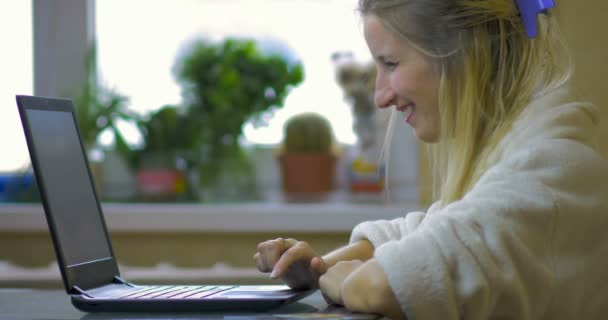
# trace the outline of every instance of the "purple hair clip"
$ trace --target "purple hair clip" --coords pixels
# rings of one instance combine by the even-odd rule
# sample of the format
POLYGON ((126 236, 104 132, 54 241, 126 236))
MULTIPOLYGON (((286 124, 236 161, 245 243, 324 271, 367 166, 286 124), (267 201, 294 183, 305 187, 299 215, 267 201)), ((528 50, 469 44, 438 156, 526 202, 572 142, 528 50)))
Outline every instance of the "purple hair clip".
POLYGON ((541 13, 546 13, 547 9, 555 7, 555 4, 553 0, 515 0, 519 10, 527 35, 531 38, 536 37, 537 33, 537 24, 536 17, 541 13))

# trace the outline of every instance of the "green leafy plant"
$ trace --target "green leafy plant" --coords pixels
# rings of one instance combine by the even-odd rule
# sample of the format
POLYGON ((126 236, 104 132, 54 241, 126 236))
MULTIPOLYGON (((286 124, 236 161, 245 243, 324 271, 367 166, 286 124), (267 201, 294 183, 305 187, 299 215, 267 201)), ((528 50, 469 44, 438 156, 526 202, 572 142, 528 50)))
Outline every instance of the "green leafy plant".
POLYGON ((83 84, 82 90, 75 100, 76 108, 76 115, 83 141, 88 151, 95 147, 99 134, 108 128, 114 133, 116 146, 118 152, 126 156, 129 154, 130 149, 118 127, 119 118, 128 122, 133 120, 137 117, 127 110, 129 100, 127 97, 112 90, 99 85, 96 70, 96 47, 91 45, 85 59, 85 80, 83 84))
POLYGON ((169 172, 182 177, 174 176, 176 184, 183 186, 168 193, 164 190, 158 192, 142 191, 150 187, 146 186, 146 182, 139 181, 143 199, 147 201, 191 201, 198 200, 197 186, 193 185, 188 178, 191 171, 196 165, 198 157, 197 146, 200 139, 198 122, 187 115, 182 107, 174 105, 165 105, 148 116, 138 118, 137 126, 142 136, 143 144, 131 152, 132 156, 128 159, 132 170, 136 172, 137 177, 144 172, 150 173, 169 172))
POLYGON ((132 159, 133 167, 138 167, 142 165, 143 158, 148 155, 161 155, 166 160, 156 165, 167 167, 174 166, 175 157, 180 157, 187 161, 190 166, 195 165, 197 149, 200 144, 200 126, 197 120, 184 113, 180 106, 172 105, 165 105, 153 113, 146 119, 138 119, 138 127, 143 137, 143 146, 135 151, 132 159))
POLYGON ((261 51, 253 40, 243 39, 228 39, 218 44, 202 40, 194 43, 179 60, 175 69, 177 78, 182 87, 185 107, 190 120, 198 125, 200 156, 197 163, 201 176, 200 182, 204 186, 212 185, 225 170, 229 170, 233 173, 246 172, 250 167, 248 160, 239 143, 244 123, 250 120, 259 123, 267 113, 273 109, 282 107, 290 88, 300 83, 303 79, 303 69, 300 63, 290 64, 287 58, 276 54, 266 54, 261 51))

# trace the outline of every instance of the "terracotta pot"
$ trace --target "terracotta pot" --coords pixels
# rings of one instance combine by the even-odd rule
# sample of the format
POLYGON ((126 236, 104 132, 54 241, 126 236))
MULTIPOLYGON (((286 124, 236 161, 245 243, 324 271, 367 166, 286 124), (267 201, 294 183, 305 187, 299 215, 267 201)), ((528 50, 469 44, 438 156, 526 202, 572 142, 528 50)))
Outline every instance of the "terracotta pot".
POLYGON ((329 154, 286 154, 279 157, 281 167, 282 185, 284 192, 291 194, 314 194, 327 193, 333 190, 334 186, 334 181, 336 161, 336 156, 329 154))

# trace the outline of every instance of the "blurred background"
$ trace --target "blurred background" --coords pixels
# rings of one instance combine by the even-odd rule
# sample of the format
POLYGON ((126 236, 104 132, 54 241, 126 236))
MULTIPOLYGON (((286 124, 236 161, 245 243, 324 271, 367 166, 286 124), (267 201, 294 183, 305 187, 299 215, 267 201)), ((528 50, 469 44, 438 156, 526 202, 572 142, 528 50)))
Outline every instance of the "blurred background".
MULTIPOLYGON (((110 0, 79 3, 12 1, 4 3, 6 41, 13 49, 8 52, 0 97, 8 106, 13 105, 15 93, 72 98, 78 110, 79 123, 101 198, 113 202, 184 202, 317 201, 322 200, 387 202, 382 196, 385 167, 378 161, 387 117, 374 109, 370 98, 373 91, 373 66, 363 39, 354 0, 316 1, 181 1, 123 2, 110 0), (323 153, 329 155, 325 186, 309 186, 291 173, 286 154, 323 153), (300 119, 300 123, 314 131, 320 126, 326 127, 326 135, 318 136, 292 131, 297 138, 287 146, 286 125, 289 119, 302 114, 314 115, 316 119, 300 119)), ((0 161, 0 170, 8 180, 12 173, 30 174, 29 159, 16 109, 3 108, 0 143, 8 152, 0 161)), ((393 202, 417 201, 417 145, 409 131, 398 141, 395 154, 409 165, 398 175, 392 174, 393 202)), ((37 193, 20 194, 33 179, 26 177, 9 186, 3 197, 10 201, 30 201, 37 193)), ((317 162, 305 158, 306 168, 317 162)))
MULTIPOLYGON (((251 257, 258 242, 280 236, 307 240, 323 252, 345 243, 352 227, 362 220, 394 218, 430 205, 430 185, 425 152, 402 121, 397 121, 388 166, 380 158, 388 114, 375 109, 372 102, 374 71, 355 8, 357 0, 175 0, 133 1, 8 0, 0 3, 0 39, 4 40, 0 63, 0 270, 0 286, 60 286, 59 277, 15 102, 15 94, 70 98, 74 101, 79 125, 116 254, 128 279, 155 282, 235 282, 268 283, 267 278, 253 270, 251 257)), ((605 121, 608 99, 603 80, 608 71, 608 45, 602 40, 605 27, 602 21, 608 5, 601 0, 557 1, 557 11, 577 66, 574 85, 583 97, 601 107, 605 121)), ((602 141, 608 141, 608 126, 602 126, 602 141)))

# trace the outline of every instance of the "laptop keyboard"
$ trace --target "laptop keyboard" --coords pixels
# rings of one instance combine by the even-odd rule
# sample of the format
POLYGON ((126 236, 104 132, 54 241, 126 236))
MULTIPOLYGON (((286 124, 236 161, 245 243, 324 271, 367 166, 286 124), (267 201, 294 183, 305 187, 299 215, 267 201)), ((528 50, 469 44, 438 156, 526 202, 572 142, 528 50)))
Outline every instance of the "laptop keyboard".
POLYGON ((110 298, 125 299, 199 299, 207 297, 235 288, 235 286, 146 286, 142 287, 138 287, 133 291, 121 294, 110 298))

